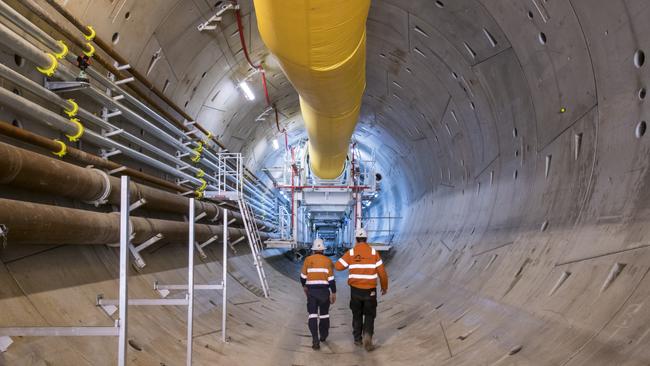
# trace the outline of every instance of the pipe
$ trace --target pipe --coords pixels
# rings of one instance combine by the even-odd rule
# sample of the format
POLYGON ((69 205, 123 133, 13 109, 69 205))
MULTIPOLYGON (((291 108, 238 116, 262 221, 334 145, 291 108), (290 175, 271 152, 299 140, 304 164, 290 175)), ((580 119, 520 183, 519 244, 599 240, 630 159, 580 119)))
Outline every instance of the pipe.
POLYGON ((365 25, 371 0, 314 0, 310 1, 296 0, 254 0, 259 30, 263 41, 269 49, 278 59, 287 76, 299 94, 302 114, 309 137, 309 151, 311 168, 318 177, 325 179, 334 179, 343 172, 350 139, 358 119, 362 97, 365 87, 365 64, 366 34, 365 25))
MULTIPOLYGON (((64 133, 72 135, 76 133, 77 127, 74 123, 4 89, 0 88, 0 101, 21 115, 26 115, 40 121, 45 121, 58 128, 64 133)), ((198 185, 202 184, 198 179, 160 162, 134 150, 130 149, 92 131, 86 130, 84 138, 100 146, 116 148, 126 155, 198 185)), ((54 102, 64 108, 70 109, 71 105, 56 94, 45 89, 19 74, 3 65, 0 65, 0 74, 12 81, 27 88, 38 95, 54 102)), ((48 58, 45 53, 35 52, 36 48, 11 31, 4 25, 0 23, 0 41, 10 47, 15 44, 20 49, 31 50, 30 56, 34 62, 43 61, 48 58)), ((181 166, 186 166, 194 173, 199 172, 196 168, 146 142, 126 132, 120 134, 128 140, 146 148, 160 156, 181 166)), ((85 119, 101 127, 116 130, 116 127, 80 108, 79 114, 85 119)), ((142 119, 144 123, 154 129, 153 125, 149 125, 147 120, 142 119)), ((68 73, 64 68, 60 67, 59 72, 68 73)), ((175 141, 171 136, 163 133, 162 135, 166 136, 175 141)), ((214 182, 214 177, 206 176, 210 180, 214 182)), ((259 210, 263 210, 254 203, 252 204, 259 210)), ((127 108, 122 109, 130 112, 127 108)), ((95 93, 96 96, 102 93, 95 93)))
MULTIPOLYGON (((7 240, 8 244, 45 244, 97 245, 118 243, 119 239, 119 215, 115 213, 102 213, 6 199, 0 199, 0 222, 8 228, 7 240)), ((188 230, 188 224, 183 222, 132 217, 130 217, 134 243, 140 244, 158 234, 162 234, 165 242, 186 242, 188 230)), ((220 234, 223 226, 195 224, 196 236, 196 241, 204 241, 220 234)), ((229 236, 233 239, 245 236, 245 230, 228 227, 229 236)), ((265 240, 275 236, 267 233, 260 233, 260 237, 265 240)))
MULTIPOLYGON (((23 50, 30 60, 38 64, 44 65, 49 59, 47 55, 36 48, 2 25, 0 28, 0 37, 7 46, 23 50)), ((175 139, 168 135, 160 132, 157 128, 141 117, 129 110, 129 109, 91 88, 90 96, 105 103, 109 102, 113 105, 119 108, 134 122, 142 124, 149 132, 153 133, 182 150, 190 151, 189 147, 179 144, 175 139), (170 139, 165 139, 165 137, 170 137, 170 139)), ((46 34, 18 14, 15 19, 9 19, 26 31, 36 32, 39 38, 43 38, 42 41, 52 47, 58 47, 57 43, 46 34)), ((175 163, 182 166, 187 166, 195 173, 199 171, 195 168, 188 165, 177 158, 163 152, 152 145, 144 142, 124 132, 123 137, 142 146, 175 163)), ((85 117, 101 127, 106 129, 106 122, 87 112, 85 117)), ((255 194, 260 199, 268 205, 271 205, 268 199, 254 190, 249 188, 250 192, 255 194)), ((68 77, 75 77, 72 73, 68 71, 61 65, 57 73, 67 74, 68 77)), ((181 175, 181 178, 191 181, 195 184, 201 184, 198 180, 188 175, 181 175)), ((252 204, 257 210, 266 211, 271 208, 260 206, 256 202, 252 204)), ((100 80, 109 83, 108 87, 115 86, 113 82, 98 74, 100 80)), ((45 92, 50 94, 48 99, 55 98, 60 98, 53 93, 46 91, 45 92)), ((8 11, 5 3, 0 3, 4 9, 4 14, 8 11)), ((180 136, 184 136, 181 131, 175 130, 180 136)), ((208 177, 208 180, 214 181, 213 177, 208 177)), ((66 108, 70 107, 65 100, 66 108)), ((172 175, 179 176, 179 172, 175 172, 177 173, 172 175)), ((113 125, 108 127, 113 129, 113 125)), ((209 167, 214 169, 214 165, 209 167)), ((273 217, 273 213, 268 216, 273 217)), ((207 162, 204 158, 203 163, 207 162)), ((137 103, 142 103, 136 100, 137 103)), ((170 128, 174 129, 172 125, 170 128)))
MULTIPOLYGON (((170 127, 167 120, 171 121, 179 128, 185 132, 189 132, 190 128, 175 118, 151 99, 148 95, 133 84, 129 84, 129 88, 135 92, 140 98, 150 105, 156 106, 158 113, 154 112, 134 97, 129 101, 158 121, 170 127), (159 117, 158 112, 167 119, 159 117)), ((44 20, 53 28, 82 49, 86 49, 86 44, 70 32, 32 0, 26 0, 21 3, 39 17, 44 20)), ((31 33, 38 33, 39 38, 43 38, 50 48, 57 48, 56 43, 53 39, 14 10, 4 4, 5 12, 7 18, 22 28, 28 27, 33 28, 31 33)), ((193 121, 193 118, 160 91, 143 75, 134 68, 130 68, 128 72, 188 121, 193 121)), ((93 42, 121 65, 126 65, 130 63, 97 35, 93 42)), ((87 28, 64 8, 57 3, 47 1, 50 5, 83 33, 87 33, 87 28)), ((94 58, 107 70, 120 79, 125 79, 129 77, 116 68, 99 54, 95 54, 94 58)), ((95 70, 89 69, 90 74, 105 86, 114 89, 129 98, 131 96, 95 70), (113 85, 106 85, 108 83, 113 85)), ((195 126, 207 137, 209 134, 211 141, 215 142, 221 149, 228 149, 197 122, 195 126)), ((262 184, 265 193, 274 194, 251 172, 245 168, 245 173, 258 184, 262 184)), ((251 189, 255 188, 259 189, 259 187, 251 185, 251 189)))
MULTIPOLYGON (((141 181, 147 182, 161 187, 173 192, 187 192, 190 188, 174 184, 170 182, 124 166, 72 147, 68 147, 66 156, 64 157, 78 162, 86 166, 90 165, 99 168, 118 171, 123 175, 128 175, 141 181)), ((0 121, 0 134, 40 147, 49 151, 55 151, 59 149, 60 145, 54 141, 20 128, 15 127, 6 122, 0 121)), ((239 210, 236 206, 229 204, 224 205, 220 203, 225 207, 232 211, 239 210)))
MULTIPOLYGON (((118 205, 120 201, 120 183, 118 178, 109 176, 105 173, 96 169, 83 168, 61 161, 43 156, 33 152, 0 142, 0 159, 3 163, 0 167, 0 183, 14 186, 29 190, 40 191, 58 196, 62 196, 90 203, 100 204, 107 202, 114 205, 118 205)), ((146 210, 167 212, 185 215, 189 208, 189 201, 186 197, 131 182, 130 187, 130 195, 133 201, 146 199, 146 210)), ((196 201, 196 209, 198 213, 205 212, 208 219, 215 221, 222 213, 223 209, 210 202, 196 201)), ((273 228, 270 223, 256 220, 258 228, 273 228)), ((242 220, 241 214, 232 211, 231 216, 241 224, 242 220)))
MULTIPOLYGON (((95 167, 110 170, 119 170, 121 174, 130 176, 136 179, 150 183, 161 187, 173 192, 184 192, 190 189, 150 175, 138 171, 121 165, 75 148, 68 146, 65 158, 73 160, 85 165, 91 165, 95 167)), ((0 134, 10 137, 14 139, 40 147, 49 151, 56 151, 60 149, 60 145, 52 140, 14 126, 4 121, 0 121, 0 134)))
MULTIPOLYGON (((0 0, 0 12, 16 25, 26 32, 33 35, 48 47, 53 50, 59 51, 60 45, 46 33, 0 0)), ((104 86, 125 96, 127 100, 151 116, 172 132, 182 139, 187 137, 182 131, 178 129, 141 102, 117 86, 114 82, 92 68, 88 72, 104 86)), ((158 129, 152 130, 146 128, 153 126, 146 120, 135 114, 119 103, 115 103, 112 99, 108 98, 112 105, 122 110, 132 122, 144 124, 145 129, 181 150, 191 153, 190 148, 183 145, 179 145, 176 139, 165 139, 166 134, 161 135, 158 129)), ((270 200, 258 192, 259 188, 246 181, 244 183, 249 193, 256 195, 260 200, 271 206, 270 200)), ((42 18, 49 17, 39 6, 31 1, 27 1, 23 4, 42 18)), ((64 33, 82 48, 86 46, 59 24, 55 20, 51 19, 54 26, 64 33)), ((59 72, 65 74, 73 79, 75 75, 60 65, 59 72)), ((258 207, 257 203, 252 205, 258 210, 267 211, 272 207, 258 207)), ((106 97, 103 93, 94 92, 89 95, 97 100, 98 95, 106 97)), ((30 56, 36 58, 33 62, 45 62, 45 59, 39 60, 39 56, 35 53, 30 56)), ((69 62, 75 63, 75 55, 68 54, 67 58, 69 62)), ((205 155, 212 159, 217 158, 205 149, 205 155)), ((161 153, 149 144, 146 148, 151 151, 161 153)), ((186 125, 181 124, 182 130, 189 130, 186 125)), ((98 124, 104 122, 95 118, 94 122, 98 124)), ((28 44, 24 43, 19 45, 27 48, 28 44)), ((108 99, 98 100, 105 103, 108 99)), ((208 159, 203 159, 201 163, 205 163, 208 159)), ((87 94, 89 89, 84 90, 87 94)), ((110 70, 118 72, 120 70, 110 70)), ((170 156, 166 156, 168 161, 170 156)), ((148 100, 149 104, 153 102, 148 100)))

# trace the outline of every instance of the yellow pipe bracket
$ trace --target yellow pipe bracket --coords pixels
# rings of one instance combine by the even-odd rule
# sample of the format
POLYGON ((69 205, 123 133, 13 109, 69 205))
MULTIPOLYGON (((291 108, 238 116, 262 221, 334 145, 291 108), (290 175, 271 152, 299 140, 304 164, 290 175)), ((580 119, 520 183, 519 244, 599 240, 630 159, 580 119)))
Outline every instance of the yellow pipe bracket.
POLYGON ((51 63, 49 67, 45 68, 39 67, 37 67, 37 70, 43 74, 49 77, 52 77, 55 73, 58 66, 58 62, 57 57, 50 53, 45 54, 50 58, 51 63))
POLYGON ((54 151, 51 153, 61 158, 67 154, 67 147, 65 143, 57 139, 52 141, 57 142, 60 146, 60 150, 58 151, 54 151))
POLYGON ((79 140, 84 133, 85 130, 83 124, 76 118, 71 118, 70 120, 71 122, 76 124, 78 129, 77 128, 77 132, 73 135, 66 135, 71 142, 75 142, 79 140))

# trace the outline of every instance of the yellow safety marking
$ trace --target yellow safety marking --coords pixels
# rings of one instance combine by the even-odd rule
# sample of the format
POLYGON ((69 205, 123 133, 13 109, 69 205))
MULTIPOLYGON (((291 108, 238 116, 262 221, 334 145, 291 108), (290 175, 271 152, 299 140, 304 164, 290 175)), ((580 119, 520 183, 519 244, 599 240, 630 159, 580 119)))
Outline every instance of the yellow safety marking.
POLYGON ((58 151, 54 151, 51 153, 61 158, 67 154, 67 147, 65 143, 57 139, 53 141, 57 143, 60 145, 60 150, 57 152, 58 151))
POLYGON ((202 178, 205 174, 205 173, 202 169, 198 169, 197 174, 196 172, 196 177, 198 178, 202 178))
POLYGON ((195 191, 195 195, 197 199, 202 199, 204 197, 204 193, 201 191, 195 191))
POLYGON ((75 142, 79 140, 79 138, 83 135, 84 131, 84 127, 82 123, 77 118, 73 118, 69 120, 76 124, 78 128, 78 130, 76 134, 72 135, 66 135, 71 142, 75 142))
POLYGON ((75 99, 69 99, 67 100, 72 106, 72 108, 70 109, 64 109, 65 114, 69 117, 71 118, 77 115, 79 108, 78 104, 73 100, 75 99))
POLYGON ((93 41, 96 36, 96 32, 92 26, 88 26, 86 27, 90 32, 90 34, 88 35, 84 34, 84 38, 89 41, 93 41))
POLYGON ((50 59, 51 60, 51 64, 49 67, 45 68, 37 67, 37 70, 43 74, 49 77, 53 76, 58 66, 58 61, 56 57, 52 54, 51 53, 47 53, 47 55, 50 59))
POLYGON ((58 59, 62 59, 68 54, 69 50, 67 46, 63 41, 60 40, 56 42, 60 45, 61 49, 62 50, 58 53, 54 53, 55 57, 58 59))
POLYGON ((87 46, 90 50, 91 51, 86 51, 84 50, 83 52, 86 56, 91 57, 95 54, 95 50, 94 46, 90 43, 86 43, 86 48, 87 46))

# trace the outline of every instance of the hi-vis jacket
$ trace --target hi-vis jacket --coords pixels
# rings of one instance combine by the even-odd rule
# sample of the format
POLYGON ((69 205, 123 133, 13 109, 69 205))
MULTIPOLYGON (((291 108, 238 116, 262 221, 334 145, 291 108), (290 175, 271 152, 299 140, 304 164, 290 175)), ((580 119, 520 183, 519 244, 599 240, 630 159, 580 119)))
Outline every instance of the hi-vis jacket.
POLYGON ((301 282, 303 286, 307 286, 309 288, 329 288, 332 293, 336 293, 336 283, 334 277, 332 261, 327 257, 321 254, 313 254, 305 259, 301 272, 301 282))
POLYGON ((346 252, 336 263, 336 269, 340 271, 349 268, 348 284, 352 287, 363 289, 374 289, 377 285, 377 278, 379 278, 382 290, 387 290, 388 284, 388 277, 382 261, 378 252, 367 243, 358 243, 355 247, 346 252))

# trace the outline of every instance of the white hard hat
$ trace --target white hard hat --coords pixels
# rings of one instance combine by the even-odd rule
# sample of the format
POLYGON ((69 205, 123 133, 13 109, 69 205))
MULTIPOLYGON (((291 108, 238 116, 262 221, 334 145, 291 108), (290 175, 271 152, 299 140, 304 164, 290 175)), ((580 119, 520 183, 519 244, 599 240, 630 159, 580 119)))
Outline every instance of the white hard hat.
POLYGON ((355 233, 355 237, 360 238, 367 238, 368 236, 366 230, 363 228, 358 228, 355 233))
POLYGON ((324 241, 322 239, 318 238, 314 240, 313 243, 311 250, 316 251, 324 251, 325 249, 324 241))

